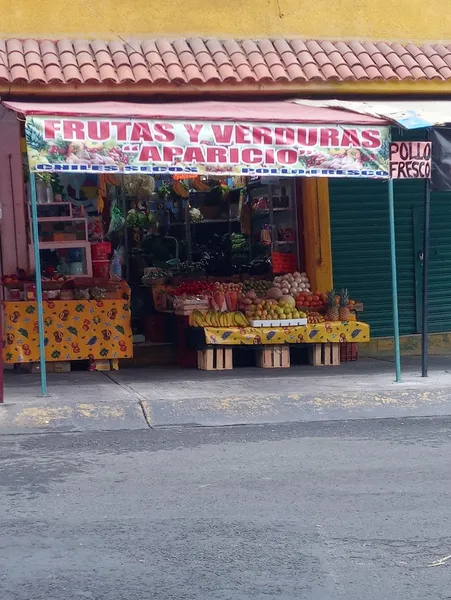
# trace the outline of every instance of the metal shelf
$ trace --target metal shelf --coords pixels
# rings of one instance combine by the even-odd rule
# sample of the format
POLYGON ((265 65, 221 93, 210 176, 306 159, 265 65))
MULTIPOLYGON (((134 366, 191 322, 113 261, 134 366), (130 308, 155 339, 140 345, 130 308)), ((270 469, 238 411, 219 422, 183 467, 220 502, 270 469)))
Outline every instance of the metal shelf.
POLYGON ((87 217, 76 217, 66 216, 64 217, 38 217, 38 222, 60 222, 85 221, 87 217))

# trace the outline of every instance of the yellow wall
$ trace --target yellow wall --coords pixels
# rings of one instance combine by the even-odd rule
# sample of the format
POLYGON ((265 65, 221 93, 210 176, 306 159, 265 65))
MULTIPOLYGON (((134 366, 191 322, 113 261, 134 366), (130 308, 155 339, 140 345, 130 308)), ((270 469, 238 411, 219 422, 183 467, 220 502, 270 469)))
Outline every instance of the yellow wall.
POLYGON ((333 281, 331 239, 329 197, 328 180, 324 178, 303 178, 302 183, 302 196, 305 266, 306 272, 308 273, 313 290, 325 292, 333 288, 333 281))
POLYGON ((117 35, 142 37, 195 35, 228 37, 293 36, 332 38, 359 38, 411 40, 451 40, 451 11, 446 0, 340 0, 160 0, 116 0, 57 2, 46 0, 0 0, 0 36, 75 37, 115 39, 117 35))

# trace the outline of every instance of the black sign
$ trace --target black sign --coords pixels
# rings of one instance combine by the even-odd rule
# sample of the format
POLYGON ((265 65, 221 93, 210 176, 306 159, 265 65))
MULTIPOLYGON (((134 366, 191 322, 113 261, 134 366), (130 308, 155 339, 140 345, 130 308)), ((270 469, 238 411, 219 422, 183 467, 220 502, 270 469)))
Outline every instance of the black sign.
POLYGON ((451 191, 451 128, 439 128, 432 130, 431 134, 432 144, 432 186, 434 190, 441 191, 451 191))

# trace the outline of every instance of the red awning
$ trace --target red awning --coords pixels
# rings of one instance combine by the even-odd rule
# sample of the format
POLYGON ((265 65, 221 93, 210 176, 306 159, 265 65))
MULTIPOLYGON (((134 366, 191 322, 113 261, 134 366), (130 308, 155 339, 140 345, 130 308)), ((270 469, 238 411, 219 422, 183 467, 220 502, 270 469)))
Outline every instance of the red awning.
POLYGON ((333 108, 301 105, 293 101, 274 101, 248 102, 214 101, 171 103, 104 102, 67 103, 43 102, 11 102, 7 101, 2 103, 7 107, 26 116, 31 115, 99 117, 162 119, 179 119, 243 121, 293 123, 351 125, 387 125, 391 122, 385 119, 333 108))

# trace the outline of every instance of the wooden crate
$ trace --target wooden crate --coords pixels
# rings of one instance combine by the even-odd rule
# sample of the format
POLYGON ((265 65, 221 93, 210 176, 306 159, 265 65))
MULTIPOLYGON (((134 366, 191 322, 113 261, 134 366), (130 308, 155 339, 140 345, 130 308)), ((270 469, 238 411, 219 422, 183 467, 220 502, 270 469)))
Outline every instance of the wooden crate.
POLYGON ((340 354, 339 343, 322 343, 320 344, 314 344, 310 351, 310 361, 313 366, 336 366, 340 365, 340 354))
POLYGON ((277 346, 269 346, 257 351, 256 362, 258 367, 263 368, 290 368, 290 350, 288 345, 279 345, 277 346))
POLYGON ((53 362, 47 362, 46 364, 46 368, 48 372, 59 373, 67 373, 71 371, 71 362, 69 361, 57 361, 53 362))
MULTIPOLYGON (((71 371, 71 361, 46 361, 46 373, 67 373, 71 371)), ((20 370, 21 370, 27 373, 35 374, 40 373, 40 362, 31 362, 27 363, 18 363, 20 370)))
POLYGON ((119 363, 118 359, 96 359, 95 362, 95 370, 99 371, 103 371, 118 370, 119 368, 119 363))
POLYGON ((214 370, 229 370, 233 369, 232 348, 207 348, 206 350, 198 351, 198 368, 201 370, 205 370, 209 371, 214 370))

